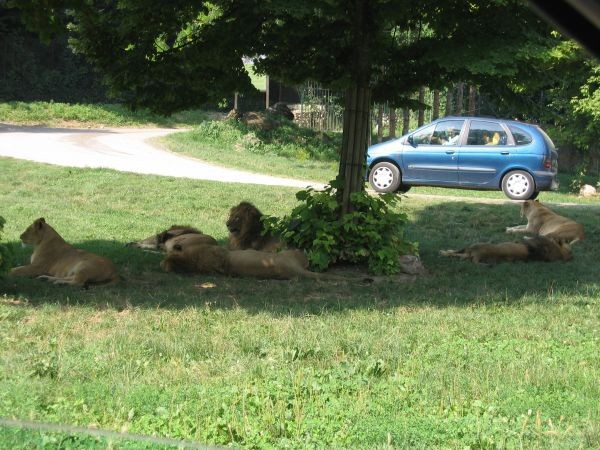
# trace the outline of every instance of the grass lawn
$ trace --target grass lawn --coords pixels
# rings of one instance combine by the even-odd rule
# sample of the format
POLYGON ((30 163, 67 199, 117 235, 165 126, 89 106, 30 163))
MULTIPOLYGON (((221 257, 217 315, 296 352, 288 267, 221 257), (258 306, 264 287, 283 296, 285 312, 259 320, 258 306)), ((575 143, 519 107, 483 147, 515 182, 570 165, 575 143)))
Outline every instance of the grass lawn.
MULTIPOLYGON (((155 233, 174 223, 191 224, 224 242, 228 209, 242 200, 253 201, 265 214, 286 215, 295 204, 294 189, 219 183, 120 173, 108 170, 71 169, 0 158, 0 213, 6 220, 2 240, 12 248, 16 262, 25 264, 32 250, 20 247, 17 236, 36 218, 43 216, 69 242, 112 258, 125 280, 118 285, 86 290, 50 285, 39 280, 0 278, 0 417, 67 424, 231 446, 263 448, 598 448, 600 444, 600 270, 596 252, 600 246, 599 208, 555 206, 556 210, 585 224, 587 238, 574 247, 574 260, 568 263, 519 263, 485 267, 438 256, 439 249, 458 248, 473 242, 511 240, 503 228, 522 223, 517 205, 409 196, 398 206, 410 216, 408 236, 417 242, 428 274, 406 283, 270 281, 209 276, 182 276, 160 272, 160 255, 124 247, 123 243, 155 233)), ((12 448, 166 448, 117 440, 0 427, 0 440, 12 448)))
POLYGON ((61 127, 138 127, 146 126, 173 127, 183 127, 198 124, 211 116, 207 112, 197 110, 180 112, 167 117, 152 113, 147 110, 142 109, 135 111, 131 111, 119 104, 72 104, 49 102, 0 102, 0 122, 14 123, 26 125, 61 127))

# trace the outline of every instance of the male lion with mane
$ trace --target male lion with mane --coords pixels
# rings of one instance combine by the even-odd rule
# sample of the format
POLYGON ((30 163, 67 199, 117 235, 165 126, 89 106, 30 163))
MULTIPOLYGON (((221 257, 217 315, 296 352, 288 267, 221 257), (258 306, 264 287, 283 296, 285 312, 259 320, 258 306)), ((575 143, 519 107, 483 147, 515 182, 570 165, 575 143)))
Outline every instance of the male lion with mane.
POLYGON ((50 281, 56 284, 80 285, 86 287, 90 284, 105 284, 118 282, 119 278, 114 264, 108 259, 74 247, 66 242, 50 225, 46 223, 44 218, 38 218, 21 234, 20 238, 24 244, 32 245, 34 248, 29 265, 12 268, 9 275, 15 276, 36 277, 50 281))
POLYGON ((525 200, 521 206, 521 217, 526 217, 528 221, 526 225, 522 225, 506 228, 506 233, 530 233, 551 238, 558 242, 564 242, 572 244, 577 241, 584 239, 584 230, 582 225, 569 218, 559 215, 536 200, 525 200))
POLYGON ((161 263, 161 268, 167 272, 208 273, 245 277, 254 277, 268 279, 286 279, 305 278, 339 280, 346 279, 335 275, 316 273, 308 270, 308 260, 302 251, 296 249, 279 252, 267 252, 250 249, 244 250, 229 250, 220 246, 204 245, 196 245, 183 248, 175 247, 161 263))
POLYGON ((278 237, 268 234, 263 235, 264 230, 264 226, 261 220, 262 215, 261 211, 249 202, 244 201, 236 206, 231 208, 229 217, 226 223, 229 233, 228 249, 233 250, 240 250, 251 249, 270 252, 275 252, 283 247, 283 243, 278 237))

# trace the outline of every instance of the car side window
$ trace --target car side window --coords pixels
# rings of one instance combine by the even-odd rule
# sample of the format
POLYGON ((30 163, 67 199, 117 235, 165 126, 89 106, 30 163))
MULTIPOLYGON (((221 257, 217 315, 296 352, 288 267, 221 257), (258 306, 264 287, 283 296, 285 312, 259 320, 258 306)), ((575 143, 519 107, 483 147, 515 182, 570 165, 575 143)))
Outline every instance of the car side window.
POLYGON ((444 121, 437 124, 433 133, 431 140, 431 145, 458 145, 460 136, 460 132, 463 126, 464 120, 447 120, 449 121, 444 121))
POLYGON ((516 146, 522 145, 526 145, 532 142, 533 138, 528 132, 521 128, 509 124, 509 129, 513 136, 516 146))
POLYGON ((434 131, 435 126, 433 125, 425 128, 413 134, 412 137, 413 143, 416 145, 429 145, 431 141, 432 135, 434 131))
POLYGON ((506 145, 507 141, 507 135, 503 128, 498 124, 493 122, 471 121, 467 141, 467 145, 488 146, 499 146, 506 145))

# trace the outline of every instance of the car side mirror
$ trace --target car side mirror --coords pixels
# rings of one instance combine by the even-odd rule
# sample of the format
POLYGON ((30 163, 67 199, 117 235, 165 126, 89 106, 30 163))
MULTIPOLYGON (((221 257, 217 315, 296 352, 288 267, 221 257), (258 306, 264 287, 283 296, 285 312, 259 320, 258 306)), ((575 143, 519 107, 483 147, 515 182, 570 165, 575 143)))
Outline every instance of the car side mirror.
POLYGON ((417 147, 417 144, 414 142, 413 135, 409 135, 407 139, 407 142, 413 147, 417 147))

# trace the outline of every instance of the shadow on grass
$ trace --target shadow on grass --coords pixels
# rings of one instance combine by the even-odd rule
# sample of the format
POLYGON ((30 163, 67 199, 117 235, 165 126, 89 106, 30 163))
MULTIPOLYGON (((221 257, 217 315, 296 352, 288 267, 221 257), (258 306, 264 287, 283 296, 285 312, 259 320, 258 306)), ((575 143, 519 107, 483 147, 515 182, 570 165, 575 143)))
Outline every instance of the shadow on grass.
MULTIPOLYGON (((505 227, 525 223, 520 217, 518 205, 449 202, 421 208, 407 230, 407 239, 419 242, 420 255, 429 274, 418 276, 414 282, 366 282, 361 278, 348 282, 301 280, 286 281, 247 279, 213 275, 180 275, 163 273, 158 265, 164 255, 127 247, 123 243, 112 241, 89 241, 73 243, 78 247, 106 256, 115 262, 123 279, 119 284, 85 290, 76 287, 52 285, 41 280, 6 277, 0 281, 0 292, 17 300, 16 304, 35 307, 48 304, 88 306, 98 308, 165 308, 176 309, 193 307, 215 309, 243 308, 252 314, 294 315, 315 314, 347 310, 429 307, 447 307, 489 304, 515 304, 533 302, 551 302, 566 298, 585 303, 592 296, 597 297, 600 292, 600 270, 596 260, 596 249, 600 248, 598 214, 596 210, 555 208, 557 212, 568 216, 584 224, 587 238, 574 246, 574 259, 570 262, 545 263, 541 262, 499 264, 495 266, 477 266, 470 262, 438 256, 439 249, 457 249, 476 242, 518 241, 522 236, 505 234, 505 227)), ((17 242, 10 242, 19 265, 28 261, 31 249, 22 249, 17 242)))

